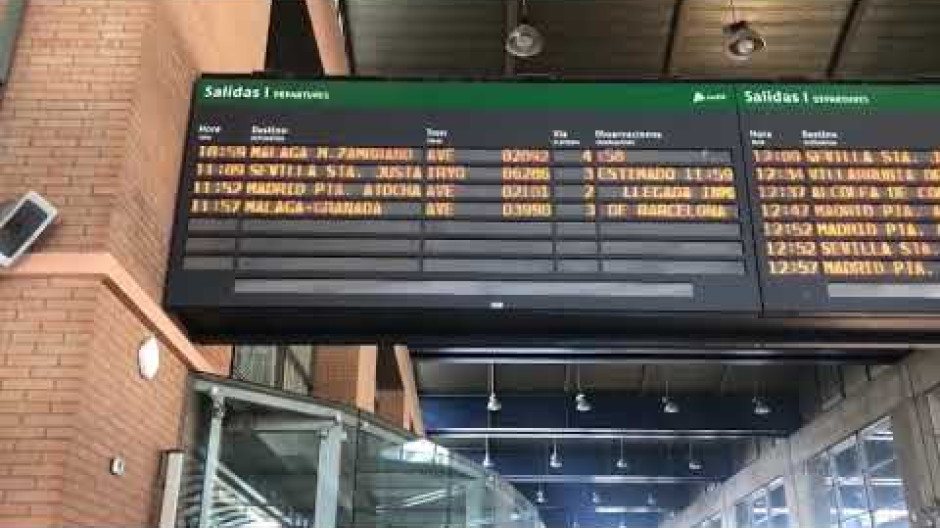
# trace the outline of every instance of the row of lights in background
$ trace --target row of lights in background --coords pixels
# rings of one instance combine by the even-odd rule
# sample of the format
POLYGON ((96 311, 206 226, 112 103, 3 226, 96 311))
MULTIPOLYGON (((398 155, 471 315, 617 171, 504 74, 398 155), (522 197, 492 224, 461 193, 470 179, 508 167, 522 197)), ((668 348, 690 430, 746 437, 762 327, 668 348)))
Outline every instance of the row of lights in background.
MULTIPOLYGON (((551 444, 551 448, 548 459, 548 467, 554 470, 558 470, 563 468, 564 464, 556 439, 552 439, 551 444)), ((704 464, 700 459, 695 456, 693 444, 690 441, 688 452, 688 469, 693 472, 698 472, 704 470, 704 464)), ((624 438, 619 438, 619 454, 614 464, 616 469, 622 471, 626 471, 630 469, 630 465, 625 456, 624 443, 624 438)), ((489 437, 484 438, 484 454, 481 464, 484 468, 491 469, 495 467, 495 462, 491 454, 489 437)))
MULTIPOLYGON (((576 393, 574 397, 575 408, 578 412, 585 413, 592 411, 593 406, 581 386, 580 367, 576 367, 576 393)), ((495 382, 495 364, 490 364, 489 377, 489 394, 486 407, 489 412, 494 413, 502 410, 502 404, 496 393, 495 382)), ((664 414, 678 414, 681 410, 679 403, 669 396, 669 383, 666 379, 664 394, 661 399, 661 409, 664 414)), ((757 395, 755 386, 755 395, 751 401, 753 413, 758 416, 766 416, 772 413, 772 409, 766 400, 757 395)))
MULTIPOLYGON (((766 47, 766 42, 761 34, 751 26, 748 21, 738 19, 733 0, 728 0, 731 14, 731 22, 723 27, 724 43, 724 51, 726 56, 735 61, 747 61, 766 47)), ((521 13, 519 24, 506 36, 505 49, 510 55, 521 58, 529 58, 539 55, 545 47, 545 39, 539 30, 529 22, 527 1, 523 0, 521 6, 521 13)))

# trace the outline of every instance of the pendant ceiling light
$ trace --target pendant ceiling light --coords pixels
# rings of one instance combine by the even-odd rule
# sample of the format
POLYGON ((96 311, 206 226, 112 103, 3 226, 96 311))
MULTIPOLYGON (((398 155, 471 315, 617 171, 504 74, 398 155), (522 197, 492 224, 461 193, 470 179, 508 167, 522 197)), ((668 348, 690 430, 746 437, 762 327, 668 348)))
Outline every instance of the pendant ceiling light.
POLYGON ((702 462, 694 456, 692 442, 689 443, 689 448, 688 467, 690 471, 697 472, 702 470, 703 466, 702 462))
POLYGON ((755 415, 761 416, 765 416, 771 414, 772 410, 768 404, 762 398, 755 396, 753 400, 753 411, 755 415))
POLYGON ((669 382, 668 377, 665 381, 665 388, 664 395, 661 399, 662 407, 662 411, 667 414, 676 414, 680 412, 680 408, 677 402, 671 399, 669 395, 669 382))
POLYGON ((771 414, 772 410, 768 404, 760 395, 760 379, 755 375, 754 386, 754 396, 752 400, 753 408, 753 413, 758 416, 765 416, 771 414))
POLYGON ((522 0, 521 10, 522 10, 519 24, 508 34, 505 44, 505 48, 508 53, 516 57, 523 58, 529 58, 538 55, 544 49, 544 38, 538 29, 528 23, 528 8, 526 0, 522 0))
POLYGON ((580 364, 576 368, 576 386, 577 392, 574 399, 575 403, 575 407, 578 412, 584 413, 592 410, 592 406, 581 387, 581 381, 580 364))
POLYGON ((494 463, 491 457, 490 452, 489 440, 488 436, 485 440, 485 450, 484 457, 481 464, 485 468, 489 469, 494 467, 494 463))
POLYGON ((501 410, 501 403, 497 397, 495 391, 495 364, 490 364, 489 381, 489 387, 490 391, 487 403, 487 410, 490 412, 497 412, 501 410))
POLYGON ((556 440, 552 439, 552 451, 549 458, 549 464, 551 468, 556 469, 560 469, 563 465, 561 458, 558 452, 556 440))
POLYGON ((734 0, 729 0, 732 22, 723 28, 724 38, 724 46, 725 54, 733 60, 740 61, 747 61, 766 47, 766 42, 762 36, 745 20, 738 20, 734 5, 734 0))
POLYGON ((624 470, 628 469, 629 465, 625 458, 624 453, 624 439, 620 437, 619 442, 619 447, 620 449, 619 456, 615 464, 617 469, 624 470))

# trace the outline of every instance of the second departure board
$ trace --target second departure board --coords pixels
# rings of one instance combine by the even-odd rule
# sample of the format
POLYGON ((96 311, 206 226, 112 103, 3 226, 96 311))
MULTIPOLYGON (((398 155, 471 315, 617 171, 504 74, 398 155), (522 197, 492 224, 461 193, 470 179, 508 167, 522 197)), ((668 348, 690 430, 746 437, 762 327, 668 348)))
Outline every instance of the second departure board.
POLYGON ((780 313, 858 312, 865 313, 931 312, 940 309, 940 95, 940 88, 920 85, 767 85, 738 86, 742 128, 749 150, 746 157, 752 188, 752 207, 762 275, 762 296, 766 312, 780 313))
POLYGON ((418 82, 219 80, 206 78, 197 85, 181 189, 178 228, 167 299, 170 306, 274 306, 499 311, 508 315, 543 311, 644 312, 756 312, 759 304, 744 175, 738 171, 742 158, 733 90, 723 85, 647 84, 450 83, 418 82))

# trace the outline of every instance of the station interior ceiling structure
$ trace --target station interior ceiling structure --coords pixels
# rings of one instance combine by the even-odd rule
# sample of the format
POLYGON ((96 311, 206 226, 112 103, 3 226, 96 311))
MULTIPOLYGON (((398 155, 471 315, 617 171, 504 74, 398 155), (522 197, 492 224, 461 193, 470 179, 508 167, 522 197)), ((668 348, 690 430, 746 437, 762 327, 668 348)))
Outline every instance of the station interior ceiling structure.
MULTIPOLYGON (((804 356, 795 362, 778 356, 767 360, 703 359, 578 359, 575 354, 563 359, 537 354, 511 359, 511 355, 454 357, 429 348, 413 348, 416 377, 429 438, 480 462, 488 455, 494 468, 532 500, 543 494, 540 510, 548 527, 569 526, 580 517, 581 525, 653 527, 689 504, 699 494, 726 479, 838 399, 851 379, 870 379, 881 365, 898 360, 896 356, 871 356, 846 363, 833 356, 820 363, 804 356), (580 392, 589 400, 591 411, 579 412, 575 396, 580 392), (491 394, 498 398, 500 411, 487 410, 491 394), (665 412, 666 402, 675 402, 680 412, 665 412), (768 412, 756 412, 760 402, 768 412)), ((522 0, 337 0, 351 76, 406 78, 668 80, 866 80, 921 81, 940 78, 940 1, 929 0, 526 0, 527 21, 545 35, 544 52, 526 60, 505 53, 505 36, 520 22, 522 0), (735 20, 747 20, 765 39, 767 48, 747 61, 731 61, 723 52, 723 27, 735 20)), ((318 49, 303 0, 274 3, 267 61, 270 71, 306 75, 322 74, 320 63, 309 59, 318 49)))
POLYGON ((479 463, 488 457, 496 470, 539 506, 546 526, 629 526, 654 527, 690 504, 696 497, 732 476, 843 396, 847 384, 872 378, 889 357, 873 358, 869 364, 798 362, 677 361, 579 360, 532 362, 476 359, 461 361, 431 349, 414 350, 415 372, 428 438, 479 463), (499 411, 488 409, 492 397, 499 402, 499 411), (579 393, 587 404, 579 409, 579 393), (675 406, 670 413, 667 402, 675 406))
MULTIPOLYGON (((399 77, 522 77, 640 79, 788 79, 796 80, 929 79, 940 76, 940 64, 934 51, 940 43, 940 4, 932 0, 526 0, 527 22, 544 34, 544 52, 527 60, 504 53, 504 38, 521 19, 522 0, 341 0, 339 4, 351 73, 358 76, 399 77), (731 61, 723 52, 723 27, 735 20, 745 20, 766 39, 766 48, 747 61, 731 61)), ((300 72, 311 67, 303 58, 306 9, 288 0, 277 7, 283 19, 278 30, 290 43, 291 54, 273 68, 300 72)))

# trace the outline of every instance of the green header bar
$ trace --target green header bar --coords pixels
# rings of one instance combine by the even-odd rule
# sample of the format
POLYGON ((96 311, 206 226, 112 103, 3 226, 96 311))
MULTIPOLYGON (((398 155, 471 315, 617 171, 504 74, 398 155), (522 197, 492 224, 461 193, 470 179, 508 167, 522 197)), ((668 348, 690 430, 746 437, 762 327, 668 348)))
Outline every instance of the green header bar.
POLYGON ((829 112, 850 113, 881 111, 940 111, 940 86, 911 84, 895 85, 849 84, 740 84, 735 86, 739 104, 742 110, 749 112, 789 112, 800 113, 804 112, 825 113, 829 112))
POLYGON ((741 109, 748 112, 845 112, 850 113, 891 110, 908 111, 940 111, 940 85, 815 84, 628 83, 577 83, 393 81, 347 80, 287 80, 204 78, 197 83, 196 99, 199 104, 268 108, 329 108, 515 110, 564 109, 579 110, 671 110, 684 111, 741 109))
POLYGON ((241 79, 215 79, 205 78, 198 83, 196 97, 200 104, 220 104, 272 108, 338 108, 477 109, 521 110, 530 109, 569 109, 604 110, 619 109, 694 110, 731 109, 735 108, 734 95, 730 85, 719 84, 649 83, 626 84, 604 83, 532 83, 480 82, 313 80, 308 81, 241 79))

